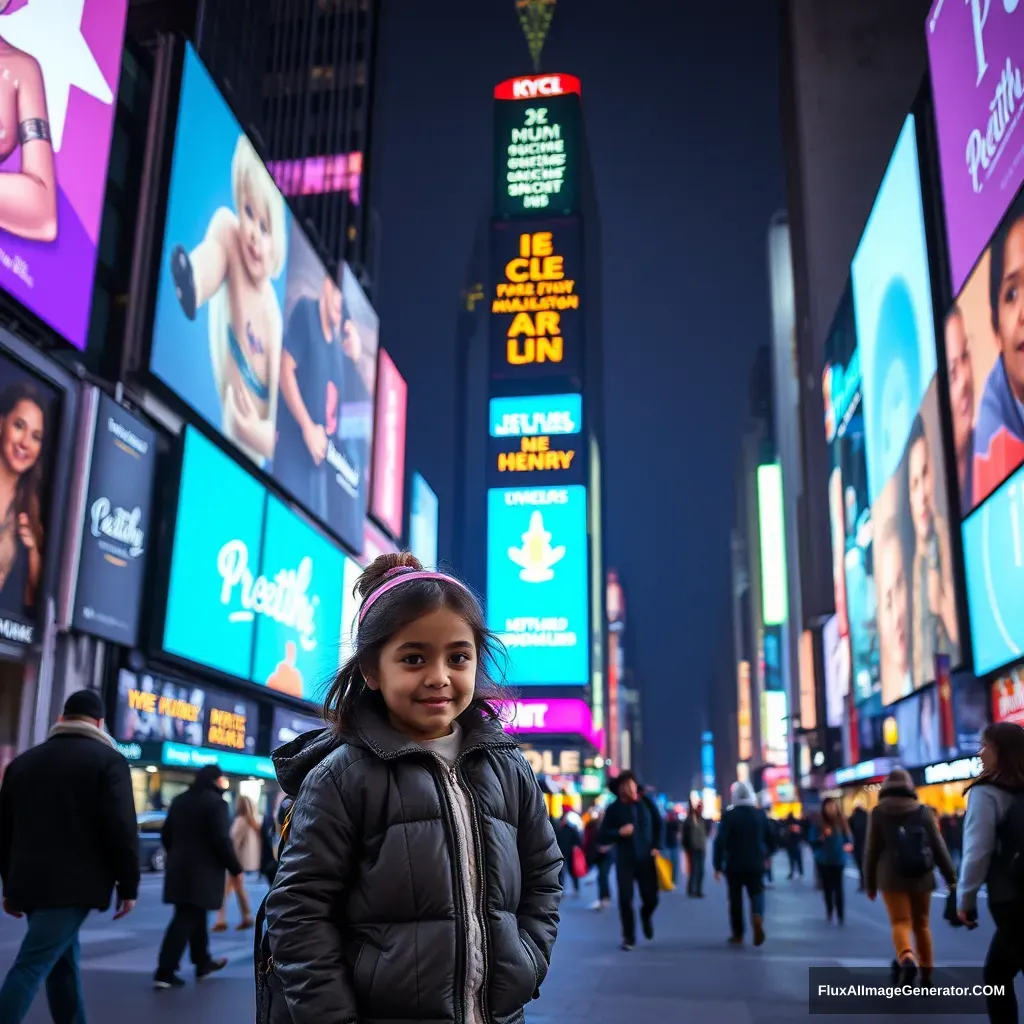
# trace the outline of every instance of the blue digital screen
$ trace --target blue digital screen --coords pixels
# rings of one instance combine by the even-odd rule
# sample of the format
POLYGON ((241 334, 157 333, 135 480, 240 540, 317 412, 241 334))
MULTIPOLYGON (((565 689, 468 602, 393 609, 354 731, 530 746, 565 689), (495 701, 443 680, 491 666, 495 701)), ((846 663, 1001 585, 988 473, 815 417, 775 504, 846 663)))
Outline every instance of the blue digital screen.
POLYGON ((984 676, 1020 658, 1024 650, 1024 476, 1023 467, 1009 477, 989 498, 964 521, 962 529, 968 607, 972 633, 975 675, 984 676))
POLYGON ((427 568, 437 567, 438 555, 438 525, 439 505, 437 496, 419 473, 413 473, 410 506, 409 546, 412 553, 427 568))
POLYGON ((339 664, 342 623, 342 582, 345 557, 339 549, 278 500, 208 439, 190 427, 186 433, 162 647, 170 654, 305 700, 319 700, 339 664))
POLYGON ((589 679, 587 490, 583 485, 556 488, 491 489, 488 493, 487 623, 507 647, 510 660, 508 683, 515 685, 586 685, 589 679))
POLYGON ((490 436, 497 438, 513 438, 543 435, 563 435, 580 433, 582 426, 582 396, 578 394, 561 394, 557 395, 537 395, 522 397, 503 397, 490 399, 490 436))

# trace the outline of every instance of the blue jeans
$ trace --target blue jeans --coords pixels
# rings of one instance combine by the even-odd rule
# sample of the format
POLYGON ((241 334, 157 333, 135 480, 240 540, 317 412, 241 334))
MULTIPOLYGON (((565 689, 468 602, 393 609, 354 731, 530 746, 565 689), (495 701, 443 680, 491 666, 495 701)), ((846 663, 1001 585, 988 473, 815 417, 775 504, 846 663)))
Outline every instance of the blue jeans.
POLYGON ((22 1024, 44 981, 51 1016, 55 1024, 86 1024, 85 1008, 79 969, 79 931, 90 911, 79 908, 36 910, 28 914, 28 928, 16 958, 0 990, 0 1020, 5 1024, 22 1024))

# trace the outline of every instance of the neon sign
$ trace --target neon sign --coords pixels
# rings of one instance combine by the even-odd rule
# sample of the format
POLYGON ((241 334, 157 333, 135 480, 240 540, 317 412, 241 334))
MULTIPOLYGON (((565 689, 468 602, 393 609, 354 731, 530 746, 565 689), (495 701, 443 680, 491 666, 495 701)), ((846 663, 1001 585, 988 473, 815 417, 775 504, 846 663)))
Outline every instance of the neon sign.
POLYGON ((582 424, 582 396, 578 394, 563 395, 538 395, 515 398, 493 398, 490 404, 490 424, 493 476, 511 473, 555 473, 562 477, 575 468, 582 472, 575 439, 580 436, 582 424))

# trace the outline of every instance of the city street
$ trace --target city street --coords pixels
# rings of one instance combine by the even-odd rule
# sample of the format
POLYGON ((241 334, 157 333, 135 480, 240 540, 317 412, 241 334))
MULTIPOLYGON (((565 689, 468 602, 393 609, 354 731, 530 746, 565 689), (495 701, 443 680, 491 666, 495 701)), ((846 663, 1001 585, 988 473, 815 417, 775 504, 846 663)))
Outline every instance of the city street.
MULTIPOLYGON (((807 967, 813 965, 873 966, 889 962, 889 930, 881 903, 872 904, 855 892, 856 880, 848 879, 849 908, 844 929, 826 923, 820 897, 811 880, 788 882, 783 876, 767 894, 767 942, 762 949, 728 947, 724 889, 709 879, 707 899, 690 901, 681 891, 665 895, 656 920, 656 940, 629 953, 618 950, 617 916, 613 909, 599 914, 588 910, 594 887, 585 885, 581 899, 566 897, 561 935, 543 997, 528 1009, 528 1024, 610 1024, 688 1021, 721 1024, 757 1024, 807 1017, 807 967)), ((169 911, 160 905, 159 876, 146 877, 139 907, 129 918, 115 924, 94 916, 82 934, 82 962, 91 1024, 141 1020, 149 1024, 190 1021, 194 1024, 252 1024, 251 933, 214 936, 215 950, 232 961, 224 973, 197 986, 191 983, 181 991, 155 992, 150 984, 157 946, 169 911)), ((933 917, 938 963, 958 967, 980 964, 992 930, 985 914, 977 932, 953 931, 941 919, 942 901, 936 897, 933 917)), ((21 925, 7 918, 0 930, 0 967, 5 971, 17 947, 21 925)), ((28 1017, 29 1024, 45 1024, 49 1019, 42 997, 28 1017)), ((945 1016, 948 1021, 984 1018, 945 1016)), ((874 1016, 865 1020, 903 1019, 874 1016)))

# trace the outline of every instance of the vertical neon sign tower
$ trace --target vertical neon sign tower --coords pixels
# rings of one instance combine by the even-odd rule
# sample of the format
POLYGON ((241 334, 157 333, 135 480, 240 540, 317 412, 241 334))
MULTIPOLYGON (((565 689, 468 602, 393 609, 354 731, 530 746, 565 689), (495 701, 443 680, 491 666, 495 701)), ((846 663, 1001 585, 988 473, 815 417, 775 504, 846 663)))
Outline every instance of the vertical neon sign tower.
MULTIPOLYGON (((509 681, 527 697, 584 696, 590 705, 596 730, 605 730, 605 587, 602 548, 598 222, 592 198, 581 114, 581 83, 568 74, 542 74, 506 80, 495 87, 495 164, 488 281, 484 288, 488 322, 487 525, 487 614, 489 626, 502 638, 510 654, 509 681)), ((606 732, 600 750, 583 750, 584 760, 608 754, 606 732)))

